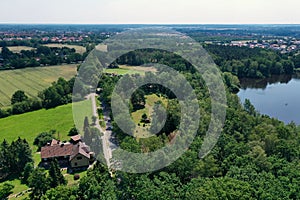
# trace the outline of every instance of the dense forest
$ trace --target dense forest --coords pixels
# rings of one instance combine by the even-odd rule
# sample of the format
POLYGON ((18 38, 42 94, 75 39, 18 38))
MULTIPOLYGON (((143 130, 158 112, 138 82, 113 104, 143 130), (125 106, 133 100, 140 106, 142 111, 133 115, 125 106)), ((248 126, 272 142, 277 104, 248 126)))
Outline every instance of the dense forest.
MULTIPOLYGON (((26 177, 26 184, 32 188, 31 199, 87 199, 150 199, 245 199, 300 199, 300 166, 299 162, 300 152, 299 146, 300 136, 300 128, 293 123, 287 124, 257 112, 249 100, 241 103, 238 97, 235 93, 239 86, 238 77, 265 77, 275 74, 293 73, 294 64, 291 58, 270 51, 258 49, 247 50, 242 48, 238 49, 229 47, 225 53, 215 46, 206 47, 222 70, 222 77, 226 87, 227 107, 227 114, 223 130, 218 142, 209 155, 201 160, 198 156, 208 126, 211 120, 211 102, 209 92, 200 74, 188 63, 181 60, 178 56, 167 53, 150 50, 145 51, 141 50, 123 56, 117 60, 118 64, 138 65, 150 62, 155 62, 168 65, 181 72, 193 88, 196 93, 200 108, 201 120, 197 133, 192 144, 180 158, 170 165, 155 172, 143 174, 133 174, 117 171, 111 176, 108 169, 99 162, 92 169, 88 171, 87 176, 80 178, 79 185, 66 186, 66 182, 57 167, 57 163, 53 162, 48 174, 45 170, 39 168, 33 169, 23 163, 18 167, 23 167, 23 174, 17 174, 21 177, 26 177)), ((141 108, 144 103, 143 97, 148 94, 156 94, 164 96, 168 102, 166 109, 168 114, 165 126, 158 134, 146 139, 137 139, 124 133, 112 119, 114 130, 121 148, 135 153, 149 153, 168 145, 176 135, 180 118, 180 105, 171 91, 159 85, 144 85, 133 94, 130 103, 130 113, 141 108)), ((71 101, 71 89, 75 80, 66 81, 61 79, 39 95, 42 107, 51 108, 71 101)), ((97 86, 103 89, 99 92, 100 99, 109 105, 112 91, 119 80, 119 76, 104 75, 97 86)), ((12 104, 25 103, 29 98, 20 91, 12 97, 12 104)), ((130 78, 140 80, 150 77, 156 77, 152 72, 147 72, 145 77, 134 75, 130 78)), ((16 145, 3 143, 0 154, 16 145)), ((9 194, 10 185, 0 187, 0 193, 9 194)), ((166 80, 171 81, 177 77, 166 76, 166 80)), ((18 141, 26 146, 26 142, 19 139, 18 141)), ((156 107, 154 113, 159 113, 159 107, 156 107)), ((126 86, 134 88, 134 84, 126 86)))
MULTIPOLYGON (((242 105, 236 95, 227 90, 228 107, 226 120, 222 134, 217 144, 210 154, 203 159, 199 159, 198 151, 201 147, 209 118, 209 106, 206 88, 197 81, 191 81, 197 92, 202 109, 203 121, 198 129, 198 133, 192 144, 182 157, 168 167, 155 172, 144 174, 131 174, 118 171, 111 177, 106 167, 99 163, 95 166, 93 170, 89 170, 87 176, 80 179, 79 185, 71 187, 64 186, 64 182, 50 186, 47 182, 47 175, 39 169, 35 169, 32 173, 41 177, 46 181, 36 185, 32 183, 33 192, 31 196, 34 199, 150 199, 299 199, 300 168, 299 161, 300 153, 299 149, 300 129, 293 123, 286 125, 282 122, 260 114, 256 111, 251 102, 247 101, 242 105)), ((150 138, 137 141, 133 136, 126 135, 115 125, 121 147, 134 152, 141 152, 154 151, 170 141, 172 130, 167 130, 163 133, 150 138)), ((175 99, 169 98, 170 106, 168 113, 173 120, 178 115, 177 102, 171 103, 175 99)), ((116 77, 107 76, 100 85, 109 90, 117 81, 116 77)), ((188 80, 195 80, 199 75, 195 73, 184 73, 188 80)), ((165 92, 158 88, 155 92, 159 92, 168 97, 165 92)), ((150 90, 144 90, 145 93, 154 92, 150 90)), ((172 119, 167 122, 172 124, 172 119)))
MULTIPOLYGON (((286 55, 275 51, 258 48, 238 47, 215 45, 205 45, 204 49, 210 53, 214 61, 220 68, 224 72, 229 72, 241 78, 262 78, 269 77, 272 75, 289 74, 293 74, 295 68, 300 67, 299 62, 299 55, 286 55)), ((180 60, 178 56, 167 53, 149 49, 129 53, 120 57, 117 61, 118 64, 126 64, 134 66, 138 66, 143 64, 152 63, 170 64, 178 70, 186 70, 192 68, 190 64, 182 61, 178 62, 180 60)))
MULTIPOLYGON (((182 72, 196 92, 201 110, 201 121, 196 138, 184 155, 171 165, 161 170, 145 174, 133 174, 116 171, 114 177, 110 177, 107 169, 99 163, 94 170, 89 171, 87 177, 81 179, 78 187, 70 188, 62 186, 47 191, 43 198, 47 199, 56 198, 63 198, 66 193, 72 198, 89 199, 299 199, 300 168, 299 161, 300 152, 299 148, 300 130, 294 123, 287 124, 257 112, 249 100, 241 103, 234 90, 239 84, 237 77, 227 71, 223 73, 223 80, 226 85, 227 105, 227 113, 224 128, 217 144, 207 157, 201 159, 197 156, 210 120, 210 98, 206 87, 200 75, 191 67, 174 56, 165 63, 182 72)), ((168 144, 174 138, 180 116, 180 106, 171 92, 158 85, 145 85, 138 91, 134 93, 130 103, 131 112, 143 105, 143 95, 154 93, 165 96, 168 100, 168 105, 167 109, 168 115, 165 126, 159 134, 146 139, 137 139, 124 133, 114 121, 114 130, 117 134, 118 142, 121 148, 132 152, 141 153, 152 152, 168 144)), ((109 104, 111 98, 111 94, 120 77, 107 75, 102 78, 98 86, 103 89, 99 98, 109 104)), ((138 59, 142 57, 125 55, 118 62, 125 60, 123 64, 132 61, 131 58, 138 59)), ((240 55, 239 59, 249 59, 249 55, 240 55)), ((134 75, 131 79, 142 78, 134 75)), ((149 72, 145 77, 154 75, 149 72)), ((152 58, 148 53, 146 58, 152 58)), ((278 61, 285 58, 278 57, 278 61)), ((143 54, 138 51, 137 55, 143 54)), ((139 64, 146 62, 142 60, 139 64)))
POLYGON ((228 46, 210 45, 206 45, 205 48, 211 55, 216 64, 220 67, 223 72, 230 72, 240 78, 262 78, 269 77, 272 75, 289 74, 293 74, 295 65, 292 58, 287 55, 282 54, 271 50, 265 50, 260 48, 256 48, 252 49, 247 47, 236 47, 228 46))

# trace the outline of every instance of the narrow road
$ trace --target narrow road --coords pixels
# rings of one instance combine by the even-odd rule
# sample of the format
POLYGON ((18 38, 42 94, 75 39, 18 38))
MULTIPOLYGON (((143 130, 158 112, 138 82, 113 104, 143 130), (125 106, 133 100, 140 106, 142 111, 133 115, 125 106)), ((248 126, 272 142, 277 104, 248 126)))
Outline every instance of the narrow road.
MULTIPOLYGON (((112 131, 108 130, 103 130, 101 126, 100 126, 98 113, 97 110, 98 110, 96 101, 97 95, 96 93, 93 93, 89 95, 89 100, 90 98, 92 102, 92 106, 93 116, 96 116, 97 118, 95 125, 95 126, 103 135, 101 139, 102 139, 103 151, 104 157, 106 161, 108 168, 112 167, 111 166, 112 151, 114 150, 111 148, 115 146, 112 144, 111 144, 110 140, 112 137, 112 131)), ((103 112, 104 116, 105 119, 107 120, 111 119, 109 117, 109 113, 105 112, 103 112)), ((111 124, 109 123, 108 123, 109 125, 111 124)), ((112 128, 111 125, 110 128, 112 128)))

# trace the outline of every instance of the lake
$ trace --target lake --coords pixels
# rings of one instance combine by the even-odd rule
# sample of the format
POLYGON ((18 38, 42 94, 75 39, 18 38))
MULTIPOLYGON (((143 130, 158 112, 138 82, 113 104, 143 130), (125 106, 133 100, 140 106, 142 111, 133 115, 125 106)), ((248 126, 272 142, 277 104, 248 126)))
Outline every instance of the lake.
POLYGON ((240 98, 242 103, 244 103, 245 99, 249 99, 256 109, 258 111, 262 114, 266 114, 270 116, 278 119, 287 123, 293 121, 300 126, 300 76, 283 75, 285 76, 274 76, 270 78, 264 79, 241 79, 241 89, 238 95, 240 98))

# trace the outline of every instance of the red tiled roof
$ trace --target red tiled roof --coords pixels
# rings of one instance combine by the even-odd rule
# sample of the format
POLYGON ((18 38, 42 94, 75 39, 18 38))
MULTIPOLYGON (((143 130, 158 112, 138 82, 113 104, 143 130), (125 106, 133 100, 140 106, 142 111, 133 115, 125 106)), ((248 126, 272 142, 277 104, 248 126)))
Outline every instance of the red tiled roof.
POLYGON ((70 158, 70 160, 71 160, 79 154, 81 154, 83 156, 88 158, 89 160, 90 158, 90 154, 88 153, 90 153, 89 149, 84 143, 80 142, 76 145, 74 145, 73 150, 73 152, 70 158))
POLYGON ((71 144, 62 144, 60 145, 48 146, 42 147, 41 152, 41 157, 42 159, 49 158, 54 158, 66 156, 71 156, 73 151, 73 145, 71 144))

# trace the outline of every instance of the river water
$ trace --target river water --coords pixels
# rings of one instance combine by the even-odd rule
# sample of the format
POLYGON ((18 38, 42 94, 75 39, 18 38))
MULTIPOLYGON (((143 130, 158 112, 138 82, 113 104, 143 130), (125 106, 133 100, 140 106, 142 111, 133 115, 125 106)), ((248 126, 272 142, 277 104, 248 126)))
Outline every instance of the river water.
POLYGON ((258 111, 262 114, 266 114, 270 116, 278 119, 286 123, 290 123, 292 121, 299 125, 300 125, 300 76, 293 76, 286 75, 282 76, 274 76, 270 78, 257 80, 258 79, 241 79, 241 89, 238 95, 240 98, 242 103, 244 103, 245 99, 249 99, 256 109, 258 111))

